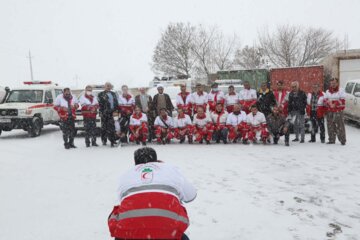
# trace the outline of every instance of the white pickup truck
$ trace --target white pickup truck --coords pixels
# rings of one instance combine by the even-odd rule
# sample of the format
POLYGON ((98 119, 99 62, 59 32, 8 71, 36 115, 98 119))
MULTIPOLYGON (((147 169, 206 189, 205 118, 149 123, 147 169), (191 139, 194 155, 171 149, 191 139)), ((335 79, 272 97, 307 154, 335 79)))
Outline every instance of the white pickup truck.
POLYGON ((0 105, 0 136, 3 131, 10 131, 14 129, 22 129, 28 132, 30 137, 34 137, 39 136, 44 125, 51 124, 58 124, 60 119, 57 113, 54 109, 53 101, 58 95, 62 93, 62 89, 50 81, 38 81, 34 82, 25 82, 22 87, 7 90, 6 96, 4 100, 0 105))
POLYGON ((350 80, 346 83, 345 87, 346 97, 346 106, 344 111, 345 117, 345 118, 356 122, 360 125, 360 79, 356 80, 350 80))

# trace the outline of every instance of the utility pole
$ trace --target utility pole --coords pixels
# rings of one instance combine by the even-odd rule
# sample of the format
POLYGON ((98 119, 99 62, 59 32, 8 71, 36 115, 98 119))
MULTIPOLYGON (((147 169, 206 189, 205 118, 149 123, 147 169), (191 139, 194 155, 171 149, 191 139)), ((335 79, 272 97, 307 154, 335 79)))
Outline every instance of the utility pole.
POLYGON ((29 57, 28 55, 30 68, 31 77, 31 81, 34 81, 33 74, 32 64, 32 60, 33 56, 31 56, 31 53, 29 49, 29 57))

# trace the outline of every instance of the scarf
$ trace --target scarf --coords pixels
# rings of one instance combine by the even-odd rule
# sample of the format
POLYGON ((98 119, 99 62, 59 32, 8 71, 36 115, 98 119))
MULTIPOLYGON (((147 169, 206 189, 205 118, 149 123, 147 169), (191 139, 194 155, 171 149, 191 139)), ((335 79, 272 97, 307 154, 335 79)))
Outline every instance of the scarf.
POLYGON ((339 91, 339 87, 338 86, 334 88, 330 87, 329 90, 330 93, 335 93, 339 91))
POLYGON ((135 113, 131 116, 136 119, 141 119, 142 118, 142 114, 141 111, 139 115, 138 115, 135 113))
POLYGON ((89 99, 90 102, 93 103, 94 97, 93 95, 89 95, 85 94, 85 96, 88 100, 89 99))

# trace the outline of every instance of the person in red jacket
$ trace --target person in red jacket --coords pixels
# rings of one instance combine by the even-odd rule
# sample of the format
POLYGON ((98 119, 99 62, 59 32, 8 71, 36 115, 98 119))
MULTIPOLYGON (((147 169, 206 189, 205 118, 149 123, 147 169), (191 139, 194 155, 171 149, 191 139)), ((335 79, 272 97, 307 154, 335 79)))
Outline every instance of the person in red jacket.
POLYGON ((185 240, 189 240, 185 233, 185 231, 189 225, 189 217, 183 203, 187 203, 192 201, 196 198, 197 192, 193 185, 184 177, 176 167, 158 160, 156 152, 153 148, 145 147, 139 149, 134 152, 135 166, 133 167, 120 178, 118 191, 119 205, 114 207, 108 219, 108 225, 111 235, 115 240, 136 239, 150 239, 185 240))
POLYGON ((320 89, 320 88, 319 84, 314 84, 313 87, 312 92, 307 94, 307 106, 306 108, 307 114, 310 118, 312 125, 311 136, 311 140, 308 142, 316 142, 316 132, 317 134, 319 127, 320 129, 320 137, 321 143, 325 143, 325 134, 324 117, 325 113, 324 100, 324 94, 320 89))
POLYGON ((284 82, 281 80, 280 80, 275 84, 277 85, 277 89, 273 92, 275 97, 276 103, 276 107, 277 105, 279 112, 280 110, 280 114, 284 115, 285 117, 289 114, 287 112, 288 98, 289 92, 284 89, 284 82))
POLYGON ((193 127, 191 119, 189 115, 185 114, 183 108, 179 107, 181 108, 178 108, 178 116, 173 119, 174 123, 175 130, 174 131, 174 137, 180 140, 180 143, 184 143, 186 136, 188 139, 189 144, 193 144, 193 133, 194 127, 193 127))
POLYGON ((228 115, 228 114, 224 109, 223 104, 218 102, 215 107, 215 111, 211 112, 210 115, 213 125, 213 131, 214 129, 213 135, 213 139, 219 144, 221 140, 224 144, 227 144, 228 134, 229 130, 227 127, 226 123, 228 115))
POLYGON ((99 104, 96 97, 93 96, 92 91, 93 90, 91 86, 86 86, 85 90, 85 94, 80 97, 80 101, 82 116, 83 114, 85 133, 86 133, 85 137, 85 141, 86 147, 90 147, 90 138, 92 146, 99 146, 96 142, 96 121, 97 111, 99 107, 99 104))
POLYGON ((140 106, 136 106, 134 112, 130 118, 129 128, 130 130, 130 135, 129 139, 132 143, 133 142, 135 141, 138 145, 141 141, 142 145, 146 145, 146 141, 148 136, 148 124, 147 115, 141 111, 141 107, 140 106))
POLYGON ((190 92, 187 91, 186 86, 185 84, 181 84, 180 88, 180 92, 176 97, 176 104, 178 109, 181 107, 184 113, 184 114, 189 115, 191 118, 192 114, 191 96, 190 92))
POLYGON ((211 138, 212 140, 213 129, 213 125, 210 116, 208 116, 205 112, 203 107, 198 105, 197 109, 197 113, 194 115, 193 124, 195 128, 194 129, 195 141, 199 142, 201 145, 203 142, 204 139, 207 143, 205 144, 210 144, 211 138))
POLYGON ((55 101, 54 108, 58 113, 60 118, 60 127, 63 133, 64 145, 65 149, 76 148, 74 144, 75 130, 75 120, 76 116, 75 112, 78 107, 79 107, 77 98, 72 96, 70 90, 70 88, 64 88, 63 93, 58 96, 55 101))
POLYGON ((327 111, 326 115, 329 140, 328 144, 335 144, 336 134, 342 145, 346 145, 346 136, 343 112, 345 108, 345 97, 346 95, 344 89, 339 88, 339 83, 337 78, 330 79, 330 88, 326 92, 324 98, 324 103, 327 111))
POLYGON ((167 114, 167 110, 166 108, 162 108, 161 110, 160 108, 159 116, 157 116, 154 123, 155 133, 157 140, 158 144, 172 143, 171 142, 171 140, 174 136, 173 131, 174 133, 174 123, 172 118, 167 114))
POLYGON ((219 103, 223 105, 224 107, 225 100, 225 96, 223 92, 224 91, 219 90, 218 87, 218 83, 214 82, 211 86, 211 91, 209 92, 207 96, 208 96, 209 111, 211 112, 215 111, 216 105, 219 103))

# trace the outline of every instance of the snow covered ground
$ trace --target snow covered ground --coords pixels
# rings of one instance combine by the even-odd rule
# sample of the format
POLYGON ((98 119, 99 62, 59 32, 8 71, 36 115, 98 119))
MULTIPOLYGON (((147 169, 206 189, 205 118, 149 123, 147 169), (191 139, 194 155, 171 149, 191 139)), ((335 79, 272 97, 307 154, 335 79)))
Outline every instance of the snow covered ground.
MULTIPOLYGON (((230 239, 255 240, 272 239, 276 240, 309 239, 320 240, 324 239, 351 240, 360 239, 360 129, 347 126, 348 142, 346 146, 316 143, 294 144, 288 148, 284 147, 282 141, 279 146, 248 145, 180 145, 154 146, 160 159, 177 165, 198 189, 198 198, 187 206, 191 224, 187 232, 191 240, 198 239, 224 240, 230 239)), ((0 240, 84 240, 110 239, 107 227, 107 217, 116 201, 117 180, 120 174, 133 165, 132 157, 137 145, 120 148, 101 147, 86 149, 83 138, 76 138, 77 150, 67 150, 63 148, 61 134, 57 127, 46 127, 41 137, 30 139, 24 131, 4 132, 0 138, 0 240)))

